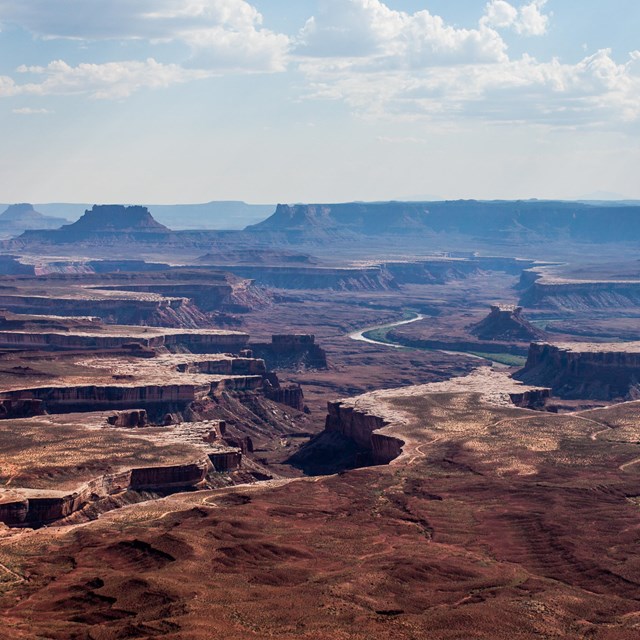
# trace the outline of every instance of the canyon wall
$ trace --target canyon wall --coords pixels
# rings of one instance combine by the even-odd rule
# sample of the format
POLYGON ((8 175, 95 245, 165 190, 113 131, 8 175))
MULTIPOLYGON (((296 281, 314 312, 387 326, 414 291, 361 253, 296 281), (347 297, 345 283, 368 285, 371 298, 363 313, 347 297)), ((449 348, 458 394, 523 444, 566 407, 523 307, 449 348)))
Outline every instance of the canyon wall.
POLYGON ((25 330, 0 330, 0 347, 24 349, 67 349, 74 350, 111 349, 136 344, 149 348, 158 348, 166 346, 170 349, 185 348, 194 353, 236 353, 245 348, 249 339, 248 334, 238 332, 218 333, 194 333, 188 332, 182 333, 150 331, 148 336, 133 331, 130 335, 121 334, 110 335, 106 329, 102 332, 33 332, 25 330))
POLYGON ((326 289, 340 291, 379 291, 399 288, 397 284, 389 272, 379 266, 347 268, 313 267, 300 266, 214 266, 236 275, 253 280, 256 284, 283 289, 326 289))
MULTIPOLYGON (((18 490, 0 497, 0 522, 13 527, 36 527, 66 518, 98 498, 127 491, 140 491, 144 490, 167 491, 182 488, 196 487, 204 481, 212 466, 209 455, 180 465, 141 467, 97 478, 72 492, 31 490, 27 489, 18 490)), ((232 454, 237 458, 240 454, 236 452, 221 451, 220 455, 232 454)), ((231 464, 229 470, 233 470, 231 464)))
POLYGON ((385 420, 377 416, 357 410, 338 401, 328 403, 328 412, 325 429, 328 432, 335 431, 352 440, 369 456, 371 464, 376 465, 387 464, 400 455, 404 442, 398 438, 377 432, 388 424, 385 420))
POLYGON ((610 345, 602 344, 594 345, 577 343, 570 344, 531 343, 526 366, 513 377, 528 383, 550 387, 555 395, 570 399, 596 399, 601 400, 624 399, 635 399, 640 396, 640 344, 631 342, 628 346, 618 343, 610 345))
POLYGON ((161 384, 111 385, 76 385, 27 388, 1 392, 0 401, 6 406, 18 406, 20 402, 32 403, 38 412, 44 410, 54 413, 77 411, 96 411, 114 409, 138 409, 142 407, 155 415, 163 411, 182 410, 190 404, 204 399, 222 391, 257 391, 264 385, 262 375, 248 376, 235 376, 201 384, 179 384, 175 383, 161 384))
POLYGON ((315 336, 307 334, 284 334, 272 336, 272 343, 254 343, 249 346, 255 357, 264 359, 269 369, 300 368, 326 369, 328 365, 325 350, 315 343, 315 336))
MULTIPOLYGON (((562 310, 619 309, 631 308, 640 306, 640 281, 604 281, 600 282, 592 281, 586 282, 556 281, 539 278, 531 283, 522 293, 519 304, 531 308, 548 308, 562 310)), ((534 276, 526 276, 525 281, 529 280, 534 276)))

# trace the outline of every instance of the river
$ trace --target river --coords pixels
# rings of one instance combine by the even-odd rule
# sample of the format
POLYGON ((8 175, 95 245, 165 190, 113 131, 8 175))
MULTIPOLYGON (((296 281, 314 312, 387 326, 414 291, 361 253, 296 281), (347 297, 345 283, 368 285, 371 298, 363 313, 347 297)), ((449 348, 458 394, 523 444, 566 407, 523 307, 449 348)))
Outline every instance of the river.
POLYGON ((383 342, 366 337, 364 334, 374 330, 391 329, 391 328, 416 322, 428 317, 414 312, 413 317, 404 320, 377 326, 368 327, 348 334, 348 337, 354 340, 394 348, 405 349, 408 348, 402 345, 389 342, 383 342))
MULTIPOLYGON (((394 343, 390 341, 381 341, 366 337, 367 333, 377 330, 390 329, 399 326, 410 324, 429 317, 418 313, 412 313, 413 317, 399 321, 382 325, 373 326, 349 333, 348 337, 354 340, 391 348, 400 349, 409 349, 413 348, 400 344, 394 343)), ((458 352, 443 350, 435 350, 452 355, 464 355, 470 358, 485 361, 488 359, 468 352, 458 352)))

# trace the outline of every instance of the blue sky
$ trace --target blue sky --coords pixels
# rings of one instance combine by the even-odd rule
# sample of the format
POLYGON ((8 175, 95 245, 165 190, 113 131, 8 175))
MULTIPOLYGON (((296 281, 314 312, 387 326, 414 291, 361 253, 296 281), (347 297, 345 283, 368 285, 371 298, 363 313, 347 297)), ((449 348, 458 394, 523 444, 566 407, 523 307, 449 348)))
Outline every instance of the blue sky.
POLYGON ((274 202, 446 198, 577 198, 604 191, 640 199, 640 143, 640 3, 635 0, 509 0, 197 0, 0 0, 0 201, 135 202, 163 203, 237 199, 253 202, 274 202))

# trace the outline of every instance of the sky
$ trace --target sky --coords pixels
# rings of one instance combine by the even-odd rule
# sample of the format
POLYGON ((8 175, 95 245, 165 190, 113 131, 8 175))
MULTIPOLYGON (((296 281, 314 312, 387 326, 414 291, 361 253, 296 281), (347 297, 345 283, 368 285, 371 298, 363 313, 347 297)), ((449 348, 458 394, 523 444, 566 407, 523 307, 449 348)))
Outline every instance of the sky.
POLYGON ((196 203, 217 200, 242 200, 254 203, 332 202, 402 199, 640 197, 640 3, 636 0, 253 0, 0 0, 0 202, 196 203))

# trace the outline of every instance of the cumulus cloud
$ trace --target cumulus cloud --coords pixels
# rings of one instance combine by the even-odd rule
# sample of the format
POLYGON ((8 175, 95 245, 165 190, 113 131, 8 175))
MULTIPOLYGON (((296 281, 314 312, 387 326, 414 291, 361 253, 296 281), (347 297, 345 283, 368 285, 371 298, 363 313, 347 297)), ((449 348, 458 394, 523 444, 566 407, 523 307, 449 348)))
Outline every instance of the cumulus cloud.
POLYGON ((312 97, 345 101, 362 116, 401 119, 424 119, 439 122, 479 118, 487 121, 540 123, 555 126, 592 126, 598 124, 610 125, 614 121, 632 121, 640 119, 640 52, 633 52, 626 63, 620 64, 613 60, 610 50, 601 50, 575 64, 562 64, 557 59, 542 63, 530 56, 489 64, 438 66, 424 69, 419 73, 406 71, 396 72, 385 71, 356 73, 342 62, 336 61, 331 65, 308 62, 302 66, 312 85, 312 97))
POLYGON ((298 55, 310 57, 369 57, 373 65, 383 63, 387 66, 413 66, 418 67, 436 64, 454 64, 466 62, 487 62, 503 60, 506 56, 506 45, 500 36, 487 22, 483 22, 473 29, 456 28, 446 24, 441 17, 424 10, 411 14, 391 9, 379 0, 323 0, 317 15, 310 18, 298 35, 295 51, 298 55))
POLYGON ((513 28, 517 33, 529 36, 541 36, 548 32, 549 16, 543 13, 547 0, 534 0, 528 4, 523 5, 517 8, 505 0, 490 0, 486 6, 485 14, 480 22, 486 26, 500 29, 505 28, 513 28))
POLYGON ((266 71, 282 71, 289 40, 287 36, 270 31, 262 26, 262 15, 245 0, 132 0, 45 0, 4 0, 0 5, 0 22, 18 25, 43 38, 60 38, 88 40, 114 39, 118 40, 137 39, 158 42, 182 41, 192 48, 194 59, 215 68, 225 67, 233 70, 266 71))
POLYGON ((466 29, 450 26, 440 17, 421 10, 411 14, 391 9, 380 0, 325 0, 316 16, 308 20, 300 33, 294 50, 299 57, 299 67, 309 80, 309 97, 344 101, 356 112, 367 117, 423 119, 444 123, 477 118, 498 122, 533 122, 561 126, 588 126, 640 119, 640 54, 632 53, 627 63, 617 63, 609 50, 599 51, 575 64, 562 64, 559 60, 540 61, 529 55, 511 59, 499 30, 510 29, 523 36, 543 35, 549 27, 549 16, 544 14, 545 0, 534 0, 517 6, 505 0, 489 0, 476 28, 466 29))

